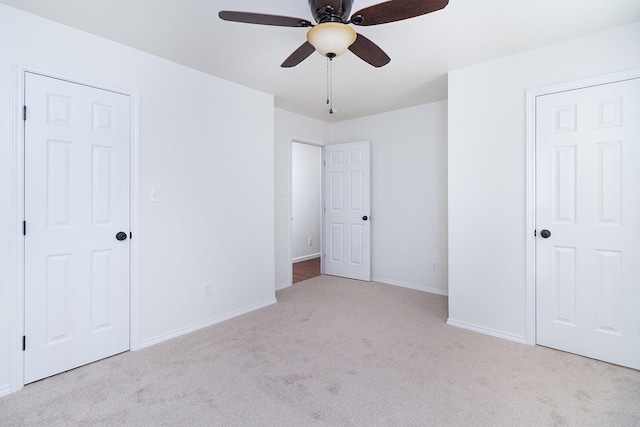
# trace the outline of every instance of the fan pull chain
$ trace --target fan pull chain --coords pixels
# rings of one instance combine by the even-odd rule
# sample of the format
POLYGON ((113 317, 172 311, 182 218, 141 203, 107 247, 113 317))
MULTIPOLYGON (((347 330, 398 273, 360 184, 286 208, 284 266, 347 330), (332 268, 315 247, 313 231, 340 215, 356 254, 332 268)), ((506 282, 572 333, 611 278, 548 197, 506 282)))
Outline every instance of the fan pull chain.
POLYGON ((330 97, 329 93, 330 91, 329 87, 330 75, 330 60, 327 56, 326 75, 326 104, 329 105, 330 103, 330 97))
POLYGON ((334 114, 333 107, 333 97, 332 88, 333 84, 332 79, 332 57, 327 57, 327 103, 329 106, 329 114, 334 114))

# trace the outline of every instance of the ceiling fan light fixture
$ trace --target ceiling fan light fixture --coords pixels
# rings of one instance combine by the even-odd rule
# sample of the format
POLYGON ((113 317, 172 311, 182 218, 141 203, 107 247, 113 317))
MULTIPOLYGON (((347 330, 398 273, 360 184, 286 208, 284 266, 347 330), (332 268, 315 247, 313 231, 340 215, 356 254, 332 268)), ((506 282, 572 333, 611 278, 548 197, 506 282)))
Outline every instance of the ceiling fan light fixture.
POLYGON ((315 48, 317 52, 324 56, 332 57, 341 55, 354 43, 357 37, 357 33, 352 28, 345 24, 334 22, 327 22, 315 26, 308 31, 307 38, 308 42, 315 48))

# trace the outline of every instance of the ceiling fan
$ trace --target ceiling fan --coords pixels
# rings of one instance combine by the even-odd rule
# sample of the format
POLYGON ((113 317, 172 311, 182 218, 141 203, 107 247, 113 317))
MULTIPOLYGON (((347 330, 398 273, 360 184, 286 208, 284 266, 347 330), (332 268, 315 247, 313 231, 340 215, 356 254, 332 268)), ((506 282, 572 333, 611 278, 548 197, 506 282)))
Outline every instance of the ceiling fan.
POLYGON ((357 33, 348 25, 369 26, 393 22, 424 15, 444 8, 450 0, 390 0, 359 10, 348 19, 354 0, 308 0, 316 24, 304 19, 284 16, 234 11, 220 11, 219 16, 222 20, 246 23, 290 27, 310 27, 307 36, 307 41, 292 53, 280 66, 285 68, 294 67, 316 51, 330 59, 340 55, 348 49, 364 61, 376 67, 382 67, 390 61, 389 56, 373 42, 362 35, 357 33))

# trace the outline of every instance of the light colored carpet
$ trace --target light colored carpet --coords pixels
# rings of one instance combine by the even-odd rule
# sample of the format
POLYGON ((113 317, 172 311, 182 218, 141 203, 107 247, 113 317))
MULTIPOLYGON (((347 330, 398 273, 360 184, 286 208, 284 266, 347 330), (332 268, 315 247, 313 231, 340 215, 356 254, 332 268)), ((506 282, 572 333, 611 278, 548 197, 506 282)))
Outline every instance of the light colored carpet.
POLYGON ((329 425, 336 426, 515 426, 536 425, 609 426, 640 426, 640 372, 541 347, 527 346, 447 326, 447 298, 387 285, 322 276, 299 283, 277 293, 278 304, 137 352, 128 352, 27 386, 20 392, 0 398, 0 426, 140 425, 279 426, 329 425))

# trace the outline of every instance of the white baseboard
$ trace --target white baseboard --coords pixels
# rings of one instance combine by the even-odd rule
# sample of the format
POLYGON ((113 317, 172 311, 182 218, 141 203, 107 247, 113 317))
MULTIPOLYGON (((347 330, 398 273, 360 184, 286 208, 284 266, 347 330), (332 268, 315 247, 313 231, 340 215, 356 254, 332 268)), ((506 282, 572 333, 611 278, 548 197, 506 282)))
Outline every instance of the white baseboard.
POLYGON ((283 282, 281 283, 276 285, 275 290, 278 291, 292 286, 292 284, 288 282, 283 282))
POLYGON ((444 290, 418 285, 398 281, 379 277, 372 277, 371 280, 376 282, 402 287, 425 292, 439 295, 448 296, 448 292, 444 290))
POLYGON ((315 253, 317 254, 313 254, 299 257, 292 258, 292 263, 296 263, 313 259, 320 258, 321 254, 319 253, 315 253))
POLYGON ((273 304, 277 302, 274 297, 263 302, 248 306, 232 312, 210 319, 206 321, 177 330, 152 338, 144 340, 140 343, 140 348, 148 347, 168 340, 224 321, 273 304))
POLYGON ((454 320, 450 318, 447 320, 447 324, 453 326, 488 335, 512 341, 523 344, 527 344, 526 336, 524 337, 488 328, 459 321, 454 320))
POLYGON ((7 395, 11 393, 11 389, 10 385, 0 386, 0 397, 7 395))

